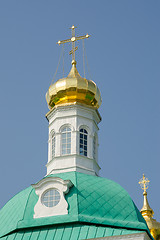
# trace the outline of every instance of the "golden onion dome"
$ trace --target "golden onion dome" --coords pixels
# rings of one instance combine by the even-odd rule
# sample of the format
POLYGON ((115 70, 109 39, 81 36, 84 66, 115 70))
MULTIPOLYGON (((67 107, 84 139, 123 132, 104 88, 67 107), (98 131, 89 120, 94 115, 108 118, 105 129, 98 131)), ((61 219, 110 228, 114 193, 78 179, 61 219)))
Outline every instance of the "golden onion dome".
POLYGON ((141 213, 145 220, 151 233, 151 234, 155 240, 159 239, 160 237, 160 223, 156 221, 157 220, 153 218, 154 212, 150 206, 149 205, 147 198, 147 194, 146 190, 143 194, 144 198, 144 202, 143 206, 141 210, 141 213))
POLYGON ((143 173, 143 177, 139 183, 140 184, 142 189, 144 190, 143 194, 144 198, 143 206, 140 212, 141 212, 141 213, 147 224, 151 234, 155 240, 159 240, 160 238, 160 222, 156 221, 157 220, 153 218, 154 212, 150 206, 149 205, 147 197, 147 191, 146 191, 148 187, 148 183, 150 182, 144 175, 143 173))
POLYGON ((92 80, 87 80, 86 78, 82 78, 78 72, 77 68, 76 67, 76 61, 73 61, 71 70, 67 77, 60 79, 51 85, 48 90, 46 94, 46 98, 48 105, 49 109, 51 109, 55 106, 62 104, 69 103, 76 103, 76 102, 84 104, 90 106, 92 106, 97 109, 100 107, 102 101, 101 96, 99 89, 96 85, 92 80))

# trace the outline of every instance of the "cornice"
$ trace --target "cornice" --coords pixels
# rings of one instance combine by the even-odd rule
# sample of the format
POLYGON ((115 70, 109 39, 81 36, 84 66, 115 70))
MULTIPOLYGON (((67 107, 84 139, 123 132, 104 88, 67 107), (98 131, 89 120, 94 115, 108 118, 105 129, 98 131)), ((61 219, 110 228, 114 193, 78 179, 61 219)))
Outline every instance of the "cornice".
POLYGON ((63 112, 61 111, 66 111, 66 109, 73 109, 78 108, 89 112, 89 114, 92 110, 92 113, 96 115, 96 119, 98 116, 98 124, 102 119, 98 110, 93 108, 94 107, 90 107, 82 104, 76 103, 74 104, 68 104, 62 105, 55 107, 46 114, 46 117, 48 121, 51 119, 56 112, 60 111, 63 112))

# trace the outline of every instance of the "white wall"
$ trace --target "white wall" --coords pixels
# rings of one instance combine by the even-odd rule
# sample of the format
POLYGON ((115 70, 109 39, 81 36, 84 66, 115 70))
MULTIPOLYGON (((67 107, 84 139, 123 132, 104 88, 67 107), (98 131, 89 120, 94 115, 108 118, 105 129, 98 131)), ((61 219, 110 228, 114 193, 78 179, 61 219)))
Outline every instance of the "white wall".
MULTIPOLYGON (((49 130, 48 153, 47 174, 55 173, 72 171, 76 171, 86 173, 93 175, 98 175, 99 170, 100 168, 98 164, 98 155, 96 155, 96 159, 93 159, 93 138, 95 134, 98 136, 98 123, 100 122, 101 118, 97 110, 92 107, 89 107, 85 105, 81 105, 76 103, 77 104, 59 106, 54 108, 47 114, 47 118, 49 122, 49 130), (71 136, 71 154, 67 155, 62 155, 61 148, 61 130, 64 126, 68 126, 72 129, 71 136), (88 142, 87 157, 79 155, 79 128, 84 127, 88 132, 88 142), (55 158, 52 161, 51 150, 51 132, 54 131, 56 136, 55 158)), ((98 140, 96 146, 97 148, 96 152, 98 152, 98 140)))

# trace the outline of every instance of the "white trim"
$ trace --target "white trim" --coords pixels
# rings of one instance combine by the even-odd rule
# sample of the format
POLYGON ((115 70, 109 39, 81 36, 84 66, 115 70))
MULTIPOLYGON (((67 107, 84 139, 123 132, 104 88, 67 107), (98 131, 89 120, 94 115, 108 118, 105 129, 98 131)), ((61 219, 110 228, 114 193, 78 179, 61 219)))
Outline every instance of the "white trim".
POLYGON ((63 128, 67 127, 71 129, 71 132, 74 131, 74 128, 71 124, 67 123, 65 124, 64 124, 61 126, 60 127, 58 131, 58 133, 60 133, 61 135, 63 128))
MULTIPOLYGON (((64 118, 65 117, 58 117, 55 119, 50 123, 49 122, 49 127, 53 125, 57 120, 60 120, 64 118)), ((99 129, 99 128, 94 120, 91 119, 86 117, 83 117, 84 118, 87 120, 88 120, 92 121, 97 129, 98 131, 99 129)), ((76 116, 82 117, 81 115, 77 114, 70 116, 67 117, 69 118, 78 117, 76 116)))
POLYGON ((88 126, 83 124, 84 125, 79 125, 77 129, 78 129, 79 132, 81 130, 79 129, 84 129, 89 133, 87 134, 91 135, 91 131, 89 127, 88 126))
POLYGON ((52 165, 52 161, 53 162, 56 160, 60 161, 64 161, 64 158, 73 157, 78 157, 83 159, 84 161, 86 159, 92 162, 94 161, 94 162, 99 169, 101 169, 96 160, 82 155, 76 154, 72 154, 72 157, 70 154, 68 155, 59 156, 55 157, 55 159, 47 163, 46 166, 47 168, 51 163, 52 165))
POLYGON ((60 148, 60 152, 62 156, 66 155, 70 155, 72 150, 72 130, 70 126, 66 124, 67 125, 63 125, 62 129, 61 127, 61 133, 60 146, 61 150, 60 148), (69 149, 71 151, 68 153, 63 153, 63 146, 65 146, 65 151, 69 149), (66 137, 65 138, 66 142, 64 143, 62 142, 63 138, 62 140, 62 135, 66 137), (70 134, 70 142, 68 142, 68 134, 70 134), (64 132, 63 130, 66 129, 68 130, 64 132), (70 146, 68 149, 67 145, 71 145, 70 146), (66 135, 63 135, 64 134, 66 135))
POLYGON ((68 204, 66 200, 65 199, 65 194, 67 194, 69 190, 69 188, 73 186, 72 182, 69 180, 64 180, 60 178, 56 177, 47 177, 43 179, 36 184, 34 184, 31 186, 35 189, 35 193, 39 196, 38 202, 36 204, 34 208, 34 218, 48 217, 50 216, 63 215, 68 214, 68 204), (55 189, 59 192, 60 196, 60 200, 58 204, 56 206, 50 207, 45 206, 42 202, 42 198, 46 191, 50 189, 55 189))
POLYGON ((52 129, 49 134, 51 136, 53 133, 56 134, 55 129, 52 129))
MULTIPOLYGON (((93 109, 93 107, 86 106, 79 104, 71 104, 73 105, 58 106, 54 108, 46 114, 46 117, 48 121, 50 121, 55 114, 63 111, 66 112, 66 110, 78 109, 85 110, 85 111, 90 113, 91 112, 93 113, 95 120, 92 120, 96 125, 98 129, 99 130, 98 126, 97 125, 97 123, 101 122, 102 119, 98 110, 97 109, 93 109)), ((82 116, 77 113, 77 114, 70 116, 67 117, 78 116, 82 116)), ((64 118, 59 116, 59 117, 56 118, 59 119, 64 118)), ((52 124, 52 122, 49 123, 49 127, 51 123, 52 124)), ((86 119, 90 119, 88 118, 86 117, 86 119)))
POLYGON ((75 171, 92 175, 98 176, 98 173, 101 168, 99 166, 97 162, 93 159, 83 156, 75 154, 71 155, 66 155, 54 158, 54 160, 48 163, 47 162, 46 168, 47 166, 47 175, 51 174, 58 173, 66 172, 75 171))

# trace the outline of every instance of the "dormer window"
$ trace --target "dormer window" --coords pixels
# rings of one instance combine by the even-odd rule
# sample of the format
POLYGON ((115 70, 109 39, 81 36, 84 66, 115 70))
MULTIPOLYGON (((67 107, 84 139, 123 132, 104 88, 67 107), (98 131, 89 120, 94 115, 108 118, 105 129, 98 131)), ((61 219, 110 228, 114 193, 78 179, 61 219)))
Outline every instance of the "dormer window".
POLYGON ((67 127, 64 127, 62 130, 61 136, 62 146, 62 155, 66 155, 71 154, 71 128, 67 127))
POLYGON ((79 142, 80 140, 79 147, 79 154, 83 156, 87 156, 87 147, 88 149, 87 143, 88 133, 86 129, 82 128, 80 130, 80 137, 79 142))
POLYGON ((51 176, 43 179, 36 184, 32 185, 35 190, 35 192, 38 196, 38 200, 34 208, 34 218, 48 217, 50 216, 63 215, 68 214, 68 204, 65 198, 65 196, 69 191, 70 187, 74 186, 70 180, 64 180, 60 178, 51 176))

